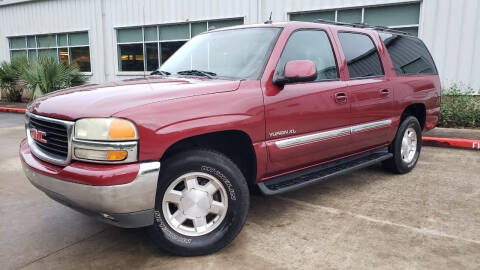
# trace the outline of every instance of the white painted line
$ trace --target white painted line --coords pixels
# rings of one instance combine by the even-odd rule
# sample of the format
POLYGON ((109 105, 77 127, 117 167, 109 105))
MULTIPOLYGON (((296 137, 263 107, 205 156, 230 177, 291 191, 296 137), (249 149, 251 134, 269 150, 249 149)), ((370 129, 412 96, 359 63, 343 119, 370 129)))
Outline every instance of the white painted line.
POLYGON ((382 220, 362 215, 356 214, 351 212, 329 207, 327 207, 306 202, 281 196, 274 197, 275 198, 302 206, 316 209, 333 214, 344 214, 360 219, 370 222, 386 225, 388 225, 406 229, 417 233, 447 238, 464 241, 480 245, 480 241, 472 239, 469 239, 457 236, 444 233, 440 231, 424 228, 420 228, 409 226, 404 224, 396 223, 386 220, 382 220))

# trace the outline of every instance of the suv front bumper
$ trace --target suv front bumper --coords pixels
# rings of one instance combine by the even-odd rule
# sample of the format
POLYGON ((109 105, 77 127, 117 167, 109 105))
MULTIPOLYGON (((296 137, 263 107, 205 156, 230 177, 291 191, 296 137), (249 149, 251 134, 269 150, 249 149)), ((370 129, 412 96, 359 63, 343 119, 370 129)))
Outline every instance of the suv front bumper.
POLYGON ((83 179, 62 179, 62 175, 65 175, 64 171, 76 171, 76 178, 81 178, 81 171, 88 173, 88 178, 97 177, 105 182, 105 177, 116 177, 109 171, 112 166, 105 166, 105 173, 98 169, 98 165, 93 165, 95 170, 88 170, 88 164, 82 164, 82 171, 77 167, 73 169, 66 167, 53 166, 40 160, 33 156, 25 140, 20 144, 20 154, 22 161, 22 166, 26 176, 33 185, 55 200, 78 211, 103 221, 117 226, 130 228, 147 226, 153 224, 155 199, 158 177, 160 169, 160 161, 139 163, 139 166, 115 165, 115 171, 119 171, 117 166, 124 166, 130 170, 137 170, 136 176, 131 182, 115 185, 91 185, 79 183, 83 179))

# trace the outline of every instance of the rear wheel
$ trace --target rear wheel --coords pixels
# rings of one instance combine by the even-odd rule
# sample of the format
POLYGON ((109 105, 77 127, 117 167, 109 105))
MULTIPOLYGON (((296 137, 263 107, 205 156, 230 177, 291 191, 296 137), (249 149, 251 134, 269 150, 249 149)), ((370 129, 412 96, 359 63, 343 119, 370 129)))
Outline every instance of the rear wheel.
POLYGON ((217 251, 231 242, 240 231, 244 224, 248 212, 249 198, 248 188, 244 176, 236 165, 227 157, 220 153, 208 150, 191 150, 177 155, 165 161, 158 184, 155 211, 155 218, 154 225, 150 230, 152 238, 157 245, 165 251, 184 256, 191 256, 208 254, 217 251))
POLYGON ((385 167, 391 171, 401 174, 410 172, 415 166, 419 158, 420 154, 422 141, 421 128, 417 118, 410 116, 403 120, 403 121, 400 125, 395 138, 390 147, 390 151, 393 155, 392 158, 383 162, 384 167, 385 167))

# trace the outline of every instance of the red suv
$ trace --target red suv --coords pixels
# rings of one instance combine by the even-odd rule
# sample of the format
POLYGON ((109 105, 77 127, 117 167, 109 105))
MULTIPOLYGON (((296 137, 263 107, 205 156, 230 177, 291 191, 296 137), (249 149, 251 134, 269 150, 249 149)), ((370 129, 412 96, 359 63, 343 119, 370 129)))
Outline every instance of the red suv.
POLYGON ((326 22, 311 23, 292 22, 224 28, 198 35, 183 46, 150 77, 98 85, 92 84, 53 93, 36 100, 29 105, 26 120, 27 138, 21 142, 20 151, 24 171, 31 183, 55 200, 108 223, 123 227, 149 227, 150 236, 162 248, 178 255, 200 255, 217 251, 232 241, 240 231, 246 219, 251 191, 273 195, 307 186, 332 177, 381 162, 388 169, 396 173, 406 173, 413 169, 420 155, 422 132, 433 128, 438 121, 440 100, 440 82, 434 62, 423 42, 414 36, 384 28, 357 24, 343 25, 326 22))

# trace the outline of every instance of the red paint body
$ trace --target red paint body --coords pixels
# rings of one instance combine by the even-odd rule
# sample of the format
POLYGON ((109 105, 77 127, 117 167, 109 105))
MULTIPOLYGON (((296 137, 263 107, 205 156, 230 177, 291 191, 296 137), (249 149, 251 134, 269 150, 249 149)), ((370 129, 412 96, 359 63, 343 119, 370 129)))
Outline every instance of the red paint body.
MULTIPOLYGON (((136 124, 139 134, 139 161, 159 160, 170 146, 183 139, 198 135, 227 130, 241 131, 251 139, 256 156, 256 183, 279 175, 295 171, 371 149, 387 145, 393 140, 403 111, 411 104, 424 104, 426 108, 425 130, 432 129, 438 121, 440 100, 440 81, 438 75, 397 76, 387 51, 377 31, 359 28, 354 31, 369 35, 376 45, 382 61, 385 76, 380 78, 350 80, 346 61, 337 36, 337 31, 352 31, 353 28, 312 23, 293 22, 249 27, 283 27, 260 80, 234 81, 184 77, 167 78, 151 77, 99 85, 89 85, 53 93, 35 101, 27 108, 33 113, 49 117, 72 120, 88 117, 108 117, 112 116, 129 119, 136 124), (282 88, 272 83, 273 74, 285 44, 292 32, 299 29, 322 29, 329 35, 338 67, 339 80, 287 84, 282 88), (390 126, 368 130, 356 134, 284 148, 276 147, 275 142, 286 138, 327 131, 385 119, 393 120, 390 126), (271 138, 268 134, 283 130, 295 130, 295 134, 287 134, 271 138), (339 99, 338 94, 345 94, 339 99)), ((124 171, 116 172, 112 167, 127 167, 133 165, 121 165, 111 166, 88 164, 75 162, 63 169, 36 160, 35 169, 44 172, 53 171, 67 181, 73 179, 59 172, 63 170, 72 170, 84 179, 97 178, 98 182, 84 180, 92 184, 113 184, 105 180, 114 174, 131 176, 124 171), (80 170, 87 168, 94 168, 90 173, 80 170), (108 176, 99 168, 105 168, 108 176)), ((30 165, 32 161, 24 157, 28 155, 23 144, 21 152, 25 161, 30 165)))

